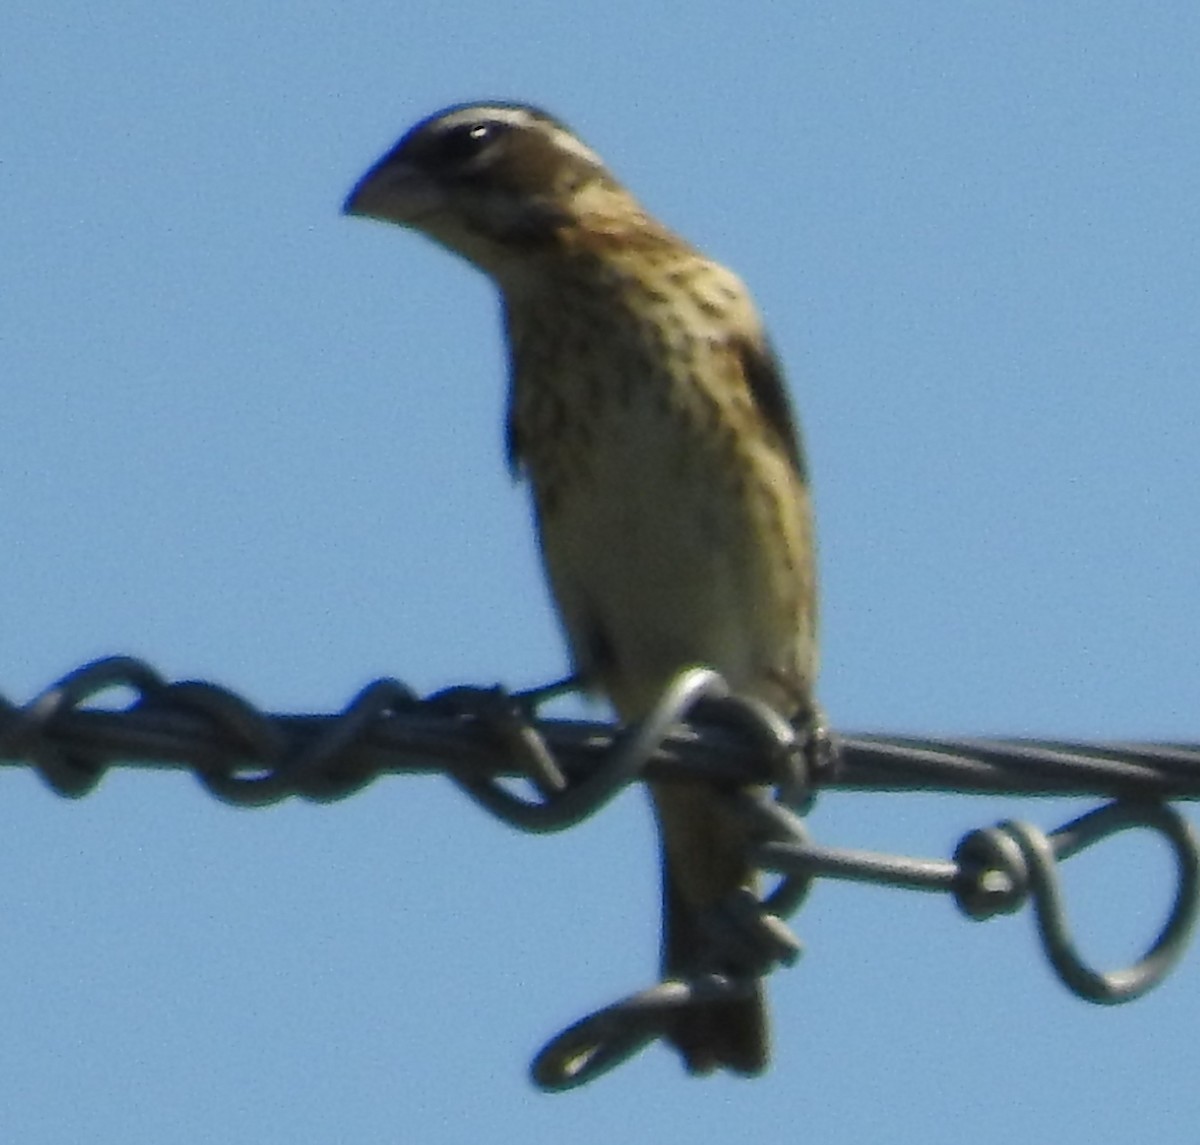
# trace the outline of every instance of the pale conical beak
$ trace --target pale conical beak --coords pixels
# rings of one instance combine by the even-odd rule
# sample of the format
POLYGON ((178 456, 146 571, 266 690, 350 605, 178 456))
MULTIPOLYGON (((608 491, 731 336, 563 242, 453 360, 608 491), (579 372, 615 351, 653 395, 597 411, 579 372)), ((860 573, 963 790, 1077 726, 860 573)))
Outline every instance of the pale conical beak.
POLYGON ((386 155, 358 181, 343 203, 342 214, 372 218, 404 225, 411 224, 444 205, 445 197, 435 181, 424 172, 401 160, 386 155))

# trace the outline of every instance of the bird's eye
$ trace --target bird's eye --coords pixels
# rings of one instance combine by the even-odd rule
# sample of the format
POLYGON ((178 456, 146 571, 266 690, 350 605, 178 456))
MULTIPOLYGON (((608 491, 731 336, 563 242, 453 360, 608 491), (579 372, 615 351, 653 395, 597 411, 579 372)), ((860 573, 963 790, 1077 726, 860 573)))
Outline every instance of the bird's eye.
POLYGON ((492 121, 477 121, 458 125, 444 132, 439 140, 438 153, 439 160, 448 165, 463 165, 478 157, 504 132, 505 125, 492 121))

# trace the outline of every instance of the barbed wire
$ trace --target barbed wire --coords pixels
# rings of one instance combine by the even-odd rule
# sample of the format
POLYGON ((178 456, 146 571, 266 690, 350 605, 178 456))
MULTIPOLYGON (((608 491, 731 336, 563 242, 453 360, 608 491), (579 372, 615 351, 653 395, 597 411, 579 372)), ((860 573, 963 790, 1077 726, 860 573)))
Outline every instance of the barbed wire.
POLYGON ((664 980, 578 1022, 550 1042, 533 1060, 532 1078, 547 1091, 579 1086, 612 1068, 672 1029, 680 1009, 746 993, 756 978, 798 958, 802 946, 782 921, 797 909, 816 878, 851 880, 949 894, 965 916, 981 921, 1032 903, 1044 953, 1063 985, 1088 1001, 1114 1005, 1143 995, 1168 974, 1185 950, 1200 900, 1200 846, 1189 822, 1165 801, 1200 797, 1200 745, 986 738, 944 739, 794 729, 763 704, 730 694, 718 674, 696 668, 680 675, 645 722, 623 729, 604 722, 538 718, 538 707, 570 683, 513 695, 499 688, 455 687, 424 698, 394 679, 373 680, 337 715, 266 713, 231 690, 203 681, 168 682, 148 664, 132 657, 110 657, 80 666, 22 706, 0 697, 0 765, 32 767, 58 795, 86 795, 113 766, 189 770, 214 797, 239 806, 264 806, 294 796, 316 801, 341 800, 384 774, 445 773, 488 811, 523 831, 562 831, 598 810, 629 783, 645 779, 707 782, 722 788, 746 823, 753 864, 780 879, 762 900, 745 890, 719 906, 705 922, 718 964, 737 964, 740 973, 664 980), (949 860, 927 860, 812 843, 800 814, 822 788, 862 791, 1101 796, 1111 801, 1048 833, 1020 821, 965 834, 949 860), (1168 844, 1176 864, 1175 900, 1164 925, 1135 964, 1106 972, 1091 967, 1074 946, 1059 886, 1057 865, 1115 833, 1136 828, 1154 831, 1168 844), (527 780, 532 797, 504 780, 527 780))

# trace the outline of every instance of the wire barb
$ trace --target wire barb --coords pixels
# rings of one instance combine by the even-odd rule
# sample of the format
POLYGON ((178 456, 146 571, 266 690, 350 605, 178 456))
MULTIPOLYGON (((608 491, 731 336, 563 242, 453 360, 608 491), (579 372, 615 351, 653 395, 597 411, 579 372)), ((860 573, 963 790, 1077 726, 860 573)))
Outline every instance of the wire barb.
POLYGON ((793 728, 758 701, 731 695, 720 675, 700 668, 681 674, 645 721, 623 729, 596 722, 538 719, 540 703, 578 685, 570 680, 515 695, 498 688, 454 687, 423 700, 396 679, 375 680, 334 716, 266 714, 230 690, 202 681, 169 682, 142 660, 117 655, 80 666, 21 707, 0 696, 0 764, 32 767, 58 795, 77 799, 95 788, 111 765, 190 770, 214 797, 240 806, 264 806, 295 795, 315 802, 345 798, 382 774, 444 772, 485 809, 522 831, 561 831, 599 810, 627 785, 645 778, 705 782, 718 786, 747 823, 751 862, 779 880, 761 899, 741 891, 705 916, 714 965, 743 967, 738 976, 714 973, 664 981, 599 1010, 561 1033, 540 1052, 531 1067, 535 1083, 547 1090, 574 1088, 613 1068, 673 1028, 681 1008, 744 994, 756 978, 795 961, 802 947, 785 923, 820 877, 950 894, 965 916, 981 921, 1032 904, 1044 953, 1062 983, 1082 998, 1105 1005, 1130 1001, 1156 986, 1178 962, 1194 926, 1200 897, 1200 843, 1188 821, 1164 801, 1200 798, 1200 745, 1148 743, 1079 744, 1048 740, 944 739, 830 733, 816 714, 807 727, 793 728), (950 860, 928 860, 820 845, 809 839, 802 817, 818 790, 829 789, 1102 796, 1111 801, 1049 833, 1015 820, 965 834, 950 860), (1070 933, 1056 866, 1114 834, 1138 827, 1165 838, 1177 863, 1174 902, 1166 923, 1139 960, 1124 969, 1097 971, 1079 954, 1070 933), (525 779, 537 795, 526 799, 504 782, 525 779), (124 707, 99 704, 115 694, 129 699, 124 707))

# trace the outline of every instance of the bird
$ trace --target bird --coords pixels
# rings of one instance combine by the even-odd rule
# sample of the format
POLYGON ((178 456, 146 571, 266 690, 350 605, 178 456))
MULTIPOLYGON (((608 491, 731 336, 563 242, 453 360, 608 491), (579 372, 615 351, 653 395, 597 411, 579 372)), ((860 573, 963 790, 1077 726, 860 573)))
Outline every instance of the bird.
MULTIPOLYGON (((609 701, 625 725, 646 717, 678 674, 692 667, 716 669, 734 692, 754 698, 800 728, 816 719, 817 589, 813 516, 807 463, 782 371, 754 302, 742 280, 652 217, 583 140, 555 116, 526 103, 498 101, 455 104, 418 122, 360 178, 342 205, 344 213, 408 227, 463 258, 497 286, 508 353, 507 458, 513 474, 529 484, 543 568, 579 681, 609 701)), ((757 886, 747 855, 746 831, 722 794, 703 784, 662 780, 650 785, 663 850, 663 973, 682 980, 714 972, 750 982, 740 994, 683 1008, 665 1033, 693 1075, 724 1069, 746 1077, 762 1073, 769 1061, 769 1030, 762 982, 713 947, 704 922, 732 894, 757 886)))

